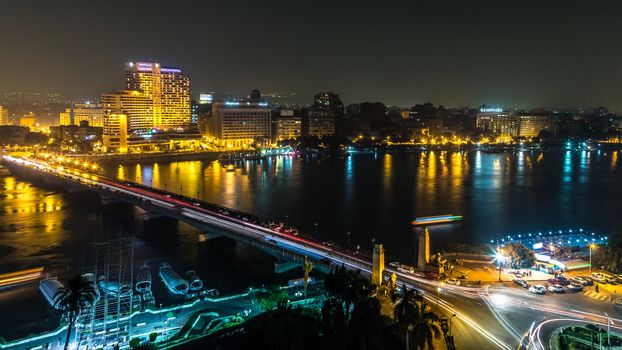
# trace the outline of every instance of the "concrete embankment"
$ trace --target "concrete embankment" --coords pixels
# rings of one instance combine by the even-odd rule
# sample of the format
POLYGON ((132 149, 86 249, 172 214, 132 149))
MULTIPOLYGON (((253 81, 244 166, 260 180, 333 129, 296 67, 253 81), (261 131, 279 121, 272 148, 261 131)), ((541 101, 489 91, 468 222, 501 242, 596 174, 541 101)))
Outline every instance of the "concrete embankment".
POLYGON ((74 158, 82 161, 93 162, 98 164, 115 163, 131 163, 154 162, 180 161, 210 159, 217 159, 221 152, 217 151, 207 151, 203 152, 193 152, 173 153, 169 152, 159 153, 113 154, 93 154, 71 155, 66 155, 67 158, 74 158))

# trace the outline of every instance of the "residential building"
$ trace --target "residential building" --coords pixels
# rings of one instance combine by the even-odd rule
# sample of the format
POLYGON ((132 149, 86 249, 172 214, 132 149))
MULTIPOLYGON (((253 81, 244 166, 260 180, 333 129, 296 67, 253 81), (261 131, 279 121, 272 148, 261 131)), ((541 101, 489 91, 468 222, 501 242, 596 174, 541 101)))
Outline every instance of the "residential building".
POLYGON ((337 94, 330 92, 320 92, 314 96, 314 101, 313 106, 308 109, 306 115, 304 128, 306 136, 325 137, 335 135, 337 120, 343 117, 344 107, 342 102, 337 94))
POLYGON ((103 114, 102 105, 93 103, 85 102, 87 103, 72 103, 64 112, 60 113, 60 125, 80 125, 81 121, 86 121, 91 127, 103 127, 103 114))
POLYGON ((188 75, 184 74, 180 68, 162 66, 158 63, 142 62, 127 62, 125 72, 126 80, 126 86, 128 90, 137 90, 142 92, 152 101, 153 123, 154 128, 162 130, 178 130, 190 128, 191 118, 190 80, 188 75))

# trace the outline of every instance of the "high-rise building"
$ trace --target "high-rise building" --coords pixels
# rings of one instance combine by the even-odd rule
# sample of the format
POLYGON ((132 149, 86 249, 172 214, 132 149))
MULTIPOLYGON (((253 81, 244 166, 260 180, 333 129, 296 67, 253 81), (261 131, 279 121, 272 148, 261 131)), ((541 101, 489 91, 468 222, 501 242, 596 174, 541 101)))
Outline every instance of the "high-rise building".
POLYGON ((212 116, 207 128, 207 136, 213 139, 212 141, 223 147, 238 148, 259 144, 268 145, 271 134, 271 110, 268 102, 262 99, 258 91, 254 90, 248 98, 237 100, 215 101, 212 106, 212 116))
POLYGON ((152 99, 147 96, 142 92, 134 90, 115 90, 107 93, 102 96, 103 121, 103 144, 106 149, 115 149, 123 152, 127 150, 128 137, 132 135, 139 137, 144 135, 148 135, 153 127, 153 104, 152 99))
POLYGON ((72 103, 64 112, 60 113, 60 125, 80 125, 80 121, 87 121, 90 126, 95 127, 103 127, 103 112, 101 104, 88 103, 72 103))
POLYGON ((8 111, 5 107, 1 106, 0 107, 0 125, 8 125, 10 124, 8 111))
POLYGON ((190 78, 182 72, 180 68, 162 66, 158 63, 138 62, 128 62, 125 71, 127 89, 141 91, 152 100, 153 108, 153 120, 152 127, 163 130, 180 129, 185 129, 190 126, 191 120, 190 78))

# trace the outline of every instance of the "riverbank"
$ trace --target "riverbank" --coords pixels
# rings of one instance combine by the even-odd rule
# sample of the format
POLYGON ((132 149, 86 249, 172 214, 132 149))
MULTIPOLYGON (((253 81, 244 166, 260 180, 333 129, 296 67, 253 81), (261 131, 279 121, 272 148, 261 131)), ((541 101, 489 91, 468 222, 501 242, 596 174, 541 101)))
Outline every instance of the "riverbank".
POLYGON ((130 163, 153 162, 164 162, 212 159, 217 159, 222 152, 218 151, 203 151, 197 152, 194 151, 190 152, 169 152, 147 153, 108 154, 89 154, 67 155, 64 157, 82 160, 80 161, 93 162, 99 164, 122 163, 126 164, 130 163))

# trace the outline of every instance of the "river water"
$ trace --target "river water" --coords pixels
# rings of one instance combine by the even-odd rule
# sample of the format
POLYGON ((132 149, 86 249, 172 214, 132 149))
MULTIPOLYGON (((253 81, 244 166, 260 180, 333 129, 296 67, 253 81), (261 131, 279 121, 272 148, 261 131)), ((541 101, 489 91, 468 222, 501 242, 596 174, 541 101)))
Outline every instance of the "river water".
MULTIPOLYGON (((184 194, 299 227, 301 231, 322 241, 333 241, 343 246, 370 248, 373 240, 384 244, 388 256, 414 264, 416 245, 416 231, 410 224, 414 217, 445 214, 464 215, 462 223, 431 227, 431 246, 454 242, 485 242, 503 235, 582 227, 605 235, 622 222, 618 202, 622 195, 620 151, 604 150, 589 152, 519 152, 497 153, 440 151, 396 154, 356 154, 340 158, 280 157, 240 162, 232 170, 213 160, 206 160, 109 166, 102 169, 105 174, 184 194)), ((0 273, 42 265, 48 273, 64 278, 80 270, 84 257, 81 250, 85 243, 115 237, 121 232, 135 236, 135 269, 144 262, 151 263, 155 281, 158 263, 166 260, 181 272, 195 268, 209 288, 216 288, 225 293, 236 292, 251 286, 280 282, 299 275, 299 270, 279 277, 273 273, 274 258, 251 247, 225 239, 197 242, 198 231, 189 225, 168 220, 145 221, 142 210, 120 203, 103 205, 97 196, 84 192, 68 192, 20 178, 8 177, 0 180, 0 273)), ((39 296, 35 283, 0 292, 0 310, 16 319, 13 324, 0 326, 0 336, 7 338, 50 327, 56 318, 39 296)), ((157 302, 170 302, 166 296, 156 294, 157 302)))

